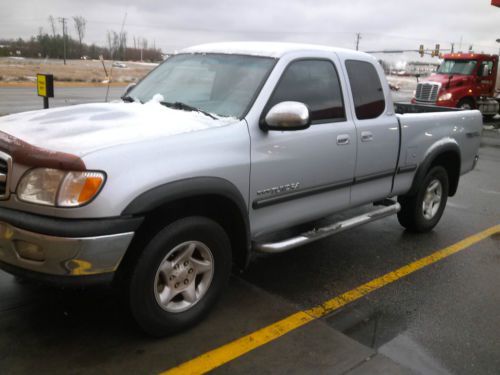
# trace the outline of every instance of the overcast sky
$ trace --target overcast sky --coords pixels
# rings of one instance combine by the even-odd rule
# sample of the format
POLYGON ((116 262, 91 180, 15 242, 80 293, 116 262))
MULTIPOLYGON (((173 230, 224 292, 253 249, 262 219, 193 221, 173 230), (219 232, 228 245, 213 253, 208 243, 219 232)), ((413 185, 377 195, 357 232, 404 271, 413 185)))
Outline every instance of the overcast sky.
MULTIPOLYGON (((180 0, 36 0, 0 0, 0 38, 28 37, 37 34, 40 26, 49 33, 48 16, 61 17, 84 16, 87 20, 87 30, 84 42, 105 45, 107 29, 119 32, 126 14, 125 28, 130 46, 133 36, 146 38, 167 53, 188 46, 208 42, 242 40, 261 40, 305 42, 355 48, 356 33, 361 32, 360 49, 366 51, 390 49, 417 49, 420 43, 427 48, 434 48, 435 43, 440 43, 442 48, 449 48, 452 41, 458 49, 462 40, 462 50, 467 50, 472 43, 476 52, 498 53, 500 44, 494 41, 500 37, 500 8, 491 6, 491 0, 317 0, 212 0, 208 1, 180 0)), ((76 37, 74 26, 70 19, 69 32, 76 37)))

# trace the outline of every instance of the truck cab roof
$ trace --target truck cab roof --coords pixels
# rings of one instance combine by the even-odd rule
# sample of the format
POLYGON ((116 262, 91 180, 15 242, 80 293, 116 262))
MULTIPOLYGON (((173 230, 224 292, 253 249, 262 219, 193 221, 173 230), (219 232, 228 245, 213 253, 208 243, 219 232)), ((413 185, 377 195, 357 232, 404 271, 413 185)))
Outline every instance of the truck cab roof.
POLYGON ((358 51, 321 45, 295 43, 273 42, 263 42, 253 41, 251 42, 228 42, 204 44, 191 47, 182 50, 181 53, 213 53, 250 55, 277 58, 279 58, 289 53, 300 52, 328 52, 351 55, 356 54, 360 56, 369 56, 368 54, 358 51))
POLYGON ((498 60, 498 55, 487 54, 477 53, 470 53, 472 52, 465 53, 460 52, 456 53, 451 53, 445 54, 443 55, 443 59, 455 60, 477 60, 479 61, 495 59, 498 60))

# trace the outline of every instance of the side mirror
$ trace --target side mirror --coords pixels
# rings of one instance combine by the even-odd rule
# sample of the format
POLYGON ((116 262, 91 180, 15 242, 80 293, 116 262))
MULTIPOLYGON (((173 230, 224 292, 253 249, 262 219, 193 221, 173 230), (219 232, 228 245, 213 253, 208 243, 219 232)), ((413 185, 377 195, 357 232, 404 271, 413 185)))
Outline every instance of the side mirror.
POLYGON ((132 89, 132 88, 136 86, 136 83, 130 83, 126 88, 122 96, 127 96, 127 95, 132 89))
POLYGON ((268 130, 289 131, 307 129, 310 125, 311 121, 308 107, 304 104, 300 102, 286 101, 275 105, 270 109, 266 115, 262 126, 263 130, 268 130))
POLYGON ((490 71, 488 65, 483 65, 481 68, 479 73, 481 77, 485 77, 490 75, 490 71))

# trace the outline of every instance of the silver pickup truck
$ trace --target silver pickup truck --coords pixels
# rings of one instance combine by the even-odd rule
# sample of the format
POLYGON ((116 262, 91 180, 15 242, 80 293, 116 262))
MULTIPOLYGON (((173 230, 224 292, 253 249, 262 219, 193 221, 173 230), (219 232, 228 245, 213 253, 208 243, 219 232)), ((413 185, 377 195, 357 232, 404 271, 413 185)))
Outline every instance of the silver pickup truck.
POLYGON ((19 276, 63 285, 112 281, 124 291, 137 323, 148 333, 161 336, 188 326, 201 319, 213 305, 227 281, 233 265, 244 268, 252 251, 279 253, 394 213, 405 229, 420 232, 430 231, 439 221, 448 198, 456 193, 460 176, 475 167, 483 122, 479 111, 464 111, 393 103, 382 69, 372 56, 354 51, 319 46, 272 43, 221 43, 189 48, 167 59, 115 103, 90 104, 17 114, 0 118, 0 268, 19 276), (294 228, 345 210, 374 203, 366 212, 328 225, 298 232, 294 228))

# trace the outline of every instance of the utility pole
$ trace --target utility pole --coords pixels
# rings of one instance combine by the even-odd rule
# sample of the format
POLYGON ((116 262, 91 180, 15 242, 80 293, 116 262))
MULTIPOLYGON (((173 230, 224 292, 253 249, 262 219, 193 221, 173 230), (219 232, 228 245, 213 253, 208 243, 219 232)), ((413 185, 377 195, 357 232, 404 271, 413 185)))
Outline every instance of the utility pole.
POLYGON ((66 65, 66 26, 67 18, 61 17, 59 17, 58 20, 62 23, 63 41, 63 49, 64 65, 66 65))
POLYGON ((359 34, 358 32, 356 35, 356 50, 359 50, 359 42, 361 38, 362 40, 361 36, 360 32, 359 34))

